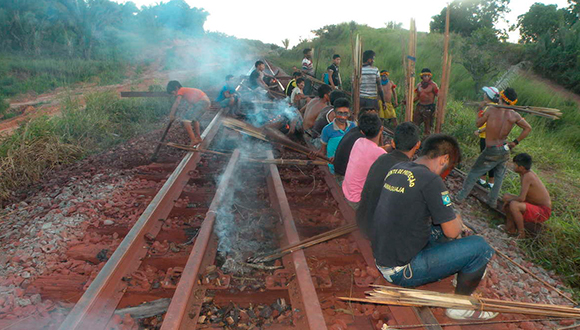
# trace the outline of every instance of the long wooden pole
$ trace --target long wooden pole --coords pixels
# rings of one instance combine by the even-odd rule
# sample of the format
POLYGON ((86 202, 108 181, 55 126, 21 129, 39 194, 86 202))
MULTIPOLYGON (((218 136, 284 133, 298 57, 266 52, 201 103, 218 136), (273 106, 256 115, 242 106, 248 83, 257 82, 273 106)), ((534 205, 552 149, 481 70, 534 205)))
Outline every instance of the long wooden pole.
POLYGON ((410 32, 408 49, 407 62, 407 76, 406 87, 407 91, 406 96, 406 108, 405 121, 413 121, 414 94, 415 76, 416 52, 416 39, 417 35, 416 30, 415 21, 412 17, 410 24, 410 32))
POLYGON ((361 36, 357 34, 354 39, 352 52, 353 54, 353 82, 352 86, 353 104, 353 115, 355 119, 358 114, 360 106, 360 84, 362 60, 362 41, 361 36))
POLYGON ((442 119, 444 115, 445 102, 447 93, 448 67, 449 63, 448 59, 449 55, 448 53, 449 49, 449 25, 450 9, 450 5, 448 5, 446 11, 446 22, 444 38, 444 47, 442 65, 442 74, 440 82, 441 86, 438 97, 436 110, 437 110, 435 133, 440 133, 442 125, 442 119))

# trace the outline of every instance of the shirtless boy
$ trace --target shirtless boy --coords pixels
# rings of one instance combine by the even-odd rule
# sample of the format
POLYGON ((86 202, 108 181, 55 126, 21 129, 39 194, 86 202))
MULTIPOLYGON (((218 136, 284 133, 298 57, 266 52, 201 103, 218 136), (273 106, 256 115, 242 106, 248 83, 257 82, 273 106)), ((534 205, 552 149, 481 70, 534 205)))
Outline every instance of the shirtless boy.
POLYGON ((171 109, 169 117, 171 122, 176 119, 176 113, 180 105, 187 107, 187 110, 183 110, 178 113, 178 117, 181 121, 189 136, 191 141, 191 145, 198 145, 202 140, 200 134, 200 127, 199 120, 206 110, 210 108, 211 102, 206 94, 199 89, 183 87, 178 81, 170 81, 167 86, 167 93, 174 95, 176 98, 171 109))
POLYGON ((524 153, 520 153, 513 158, 514 166, 514 171, 520 175, 521 187, 519 196, 508 194, 503 195, 504 204, 503 208, 506 215, 506 230, 508 234, 517 235, 520 239, 525 238, 525 224, 541 224, 550 218, 552 205, 549 193, 537 174, 531 171, 532 161, 532 157, 528 154, 524 153))
POLYGON ((395 91, 396 86, 389 78, 389 72, 383 69, 380 73, 381 79, 381 85, 386 103, 382 105, 382 101, 379 101, 379 105, 381 109, 379 113, 380 118, 384 120, 384 125, 388 121, 392 121, 394 128, 398 125, 395 109, 398 105, 397 95, 395 91), (394 96, 394 103, 391 102, 394 96))
POLYGON ((432 81, 432 74, 429 68, 423 68, 420 75, 421 81, 417 86, 416 90, 417 94, 413 102, 419 101, 413 113, 413 121, 419 128, 422 122, 424 124, 424 135, 430 135, 431 130, 433 123, 433 119, 436 109, 435 98, 438 94, 438 87, 436 83, 432 81))
MULTIPOLYGON (((514 110, 489 106, 482 116, 476 120, 476 126, 480 127, 486 124, 486 147, 476 160, 456 198, 458 203, 463 202, 471 191, 479 177, 493 169, 495 173, 495 186, 491 189, 487 202, 490 206, 495 208, 505 173, 507 161, 509 160, 510 151, 525 138, 526 138, 532 129, 528 122, 517 113, 514 110), (518 137, 511 142, 507 142, 506 140, 514 125, 521 127, 522 131, 518 137)), ((508 88, 500 93, 499 105, 515 105, 517 101, 517 94, 513 88, 508 88)))

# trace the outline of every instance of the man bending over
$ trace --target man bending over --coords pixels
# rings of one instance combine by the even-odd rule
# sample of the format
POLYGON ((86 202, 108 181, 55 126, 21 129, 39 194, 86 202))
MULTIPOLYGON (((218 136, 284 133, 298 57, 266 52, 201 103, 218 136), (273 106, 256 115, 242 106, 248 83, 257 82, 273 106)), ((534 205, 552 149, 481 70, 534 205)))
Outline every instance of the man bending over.
POLYGON ((545 186, 537 175, 531 170, 532 162, 532 157, 526 153, 520 153, 513 158, 514 166, 514 171, 520 175, 521 187, 519 196, 508 194, 503 195, 504 205, 503 209, 506 214, 506 230, 509 234, 518 235, 518 238, 525 238, 525 230, 526 225, 533 228, 549 219, 552 205, 549 193, 545 186))
POLYGON ((167 93, 174 95, 176 98, 171 109, 169 117, 171 121, 176 120, 176 112, 182 101, 186 101, 187 110, 179 112, 178 117, 182 122, 190 138, 192 145, 198 145, 201 141, 199 120, 206 110, 210 108, 211 102, 206 94, 199 89, 183 87, 178 81, 170 81, 167 86, 167 93))
MULTIPOLYGON (((457 273, 456 294, 469 295, 475 290, 484 274, 487 264, 493 255, 493 250, 481 236, 471 236, 459 239, 462 228, 461 217, 455 213, 448 191, 440 175, 460 161, 460 150, 456 139, 447 135, 435 134, 424 141, 420 157, 415 162, 404 162, 393 166, 386 176, 381 194, 371 226, 370 237, 377 266, 388 282, 405 287, 414 287, 437 281, 457 273)), ((495 317, 497 313, 484 312, 471 310, 447 309, 447 316, 454 319, 487 319, 495 317)))

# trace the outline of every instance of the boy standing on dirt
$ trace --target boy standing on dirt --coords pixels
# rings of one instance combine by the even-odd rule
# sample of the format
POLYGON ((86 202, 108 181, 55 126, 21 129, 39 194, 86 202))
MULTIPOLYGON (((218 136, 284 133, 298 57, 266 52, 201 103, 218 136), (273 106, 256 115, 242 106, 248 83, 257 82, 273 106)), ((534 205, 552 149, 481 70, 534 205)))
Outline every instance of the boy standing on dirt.
MULTIPOLYGON (((502 184, 506 169, 506 164, 509 159, 510 150, 520 143, 530 132, 532 128, 526 120, 514 110, 489 106, 481 118, 478 118, 476 122, 477 128, 486 124, 486 148, 479 156, 475 162, 456 197, 458 203, 463 202, 468 196, 479 177, 480 177, 494 168, 495 184, 490 193, 487 202, 492 208, 496 207, 499 194, 502 184), (507 142, 506 140, 514 125, 521 127, 522 131, 517 139, 511 142, 507 142)), ((517 94, 513 88, 506 88, 505 91, 500 92, 500 105, 515 105, 517 102, 517 94)))
MULTIPOLYGON (((378 101, 381 100, 385 104, 385 100, 380 78, 379 69, 374 66, 375 56, 375 52, 371 50, 368 50, 363 53, 363 63, 361 71, 360 88, 360 102, 359 107, 362 108, 368 107, 380 110, 378 101)), ((357 117, 359 113, 355 113, 354 116, 357 117)))
POLYGON ((385 70, 380 71, 381 81, 381 86, 386 103, 382 103, 382 101, 379 101, 380 110, 379 115, 384 122, 385 125, 387 121, 392 121, 395 128, 396 128, 398 124, 395 109, 398 105, 397 95, 395 91, 396 86, 393 82, 389 80, 389 72, 385 70), (391 102, 394 96, 394 104, 391 102))
MULTIPOLYGON (((487 108, 487 104, 498 104, 500 95, 498 89, 494 87, 483 87, 482 89, 484 92, 483 101, 479 108, 478 114, 478 118, 481 118, 485 112, 487 108)), ((480 152, 484 151, 486 147, 486 124, 484 124, 473 133, 480 138, 480 152)), ((489 187, 491 190, 495 184, 494 171, 493 169, 488 172, 489 180, 489 184, 486 180, 486 175, 484 174, 477 182, 484 187, 489 187)))
POLYGON ((506 230, 508 234, 517 235, 519 239, 525 238, 525 225, 531 225, 533 227, 544 222, 550 218, 552 205, 550 196, 548 191, 536 173, 531 171, 532 161, 532 157, 526 153, 520 153, 513 158, 514 166, 514 171, 520 175, 521 187, 519 196, 508 194, 503 195, 504 204, 503 208, 506 215, 506 230))
POLYGON ((429 68, 423 68, 420 75, 422 81, 417 85, 416 92, 417 94, 413 102, 419 101, 413 114, 413 121, 419 128, 422 122, 424 124, 424 135, 428 136, 430 134, 433 123, 433 119, 436 109, 435 98, 438 94, 438 87, 436 83, 432 81, 432 74, 429 68))
POLYGON ((211 106, 211 102, 206 94, 201 90, 193 88, 184 88, 179 82, 174 80, 169 82, 167 86, 167 93, 174 95, 176 98, 171 109, 169 117, 171 121, 175 120, 178 107, 186 107, 186 109, 178 113, 178 117, 182 123, 187 132, 190 137, 192 146, 199 144, 202 140, 200 134, 200 127, 199 120, 206 110, 211 106))

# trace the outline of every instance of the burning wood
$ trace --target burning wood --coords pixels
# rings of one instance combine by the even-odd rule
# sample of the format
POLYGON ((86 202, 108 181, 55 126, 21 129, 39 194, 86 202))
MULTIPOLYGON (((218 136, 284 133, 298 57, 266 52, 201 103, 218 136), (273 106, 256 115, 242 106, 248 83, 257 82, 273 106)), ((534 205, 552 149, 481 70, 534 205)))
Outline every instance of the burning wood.
POLYGON ((248 262, 257 263, 262 263, 271 261, 275 260, 295 251, 309 247, 350 233, 358 229, 357 224, 352 224, 350 225, 346 225, 324 233, 314 236, 302 241, 277 250, 269 254, 261 256, 254 257, 249 259, 248 262))
MULTIPOLYGON (((259 128, 244 122, 231 118, 223 118, 223 125, 231 129, 259 139, 265 141, 282 145, 288 148, 306 155, 311 155, 314 151, 309 148, 294 142, 290 140, 285 136, 280 133, 268 128, 259 128)), ((315 154, 316 157, 326 161, 330 163, 330 159, 322 155, 315 154)))
MULTIPOLYGON (((303 166, 316 165, 326 165, 329 163, 325 161, 310 160, 294 159, 261 159, 242 157, 242 159, 246 161, 266 164, 287 165, 298 165, 303 166)), ((179 149, 195 152, 206 153, 216 155, 226 156, 230 156, 232 153, 227 153, 204 149, 200 149, 191 146, 172 143, 165 143, 167 146, 179 149)))

